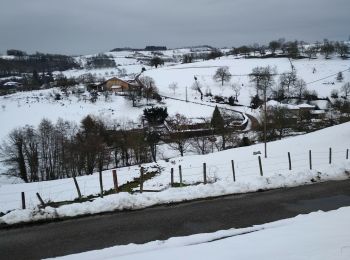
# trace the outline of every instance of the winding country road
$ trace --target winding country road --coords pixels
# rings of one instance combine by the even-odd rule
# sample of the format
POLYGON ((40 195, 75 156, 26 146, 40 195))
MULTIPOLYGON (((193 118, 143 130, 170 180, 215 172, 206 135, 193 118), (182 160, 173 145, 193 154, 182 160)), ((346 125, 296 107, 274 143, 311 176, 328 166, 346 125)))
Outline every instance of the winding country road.
POLYGON ((0 259, 37 259, 64 255, 130 243, 143 243, 155 240, 162 240, 175 236, 182 236, 199 233, 212 232, 219 230, 233 228, 240 228, 269 222, 319 210, 329 211, 344 206, 350 206, 350 180, 328 182, 299 187, 239 195, 234 195, 207 200, 194 201, 181 204, 155 207, 138 211, 118 212, 50 223, 0 229, 0 259))

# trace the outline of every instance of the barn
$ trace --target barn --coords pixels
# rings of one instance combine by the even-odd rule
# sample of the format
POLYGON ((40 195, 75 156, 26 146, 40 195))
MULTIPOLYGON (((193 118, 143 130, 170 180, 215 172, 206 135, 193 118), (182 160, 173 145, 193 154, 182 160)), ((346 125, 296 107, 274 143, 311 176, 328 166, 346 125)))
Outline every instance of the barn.
POLYGON ((99 85, 98 88, 99 89, 103 91, 110 91, 116 93, 129 91, 131 88, 140 87, 141 87, 139 83, 135 80, 124 80, 116 77, 112 77, 99 85))

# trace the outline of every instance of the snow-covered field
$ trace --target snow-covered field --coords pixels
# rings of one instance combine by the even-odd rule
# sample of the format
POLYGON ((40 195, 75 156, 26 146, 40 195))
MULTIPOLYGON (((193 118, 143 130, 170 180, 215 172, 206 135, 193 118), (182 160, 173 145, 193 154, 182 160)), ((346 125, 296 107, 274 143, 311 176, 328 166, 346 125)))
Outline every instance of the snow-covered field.
MULTIPOLYGON (((27 208, 31 209, 36 208, 38 204, 38 200, 36 196, 37 191, 45 201, 63 201, 76 199, 78 195, 72 178, 58 180, 41 182, 28 183, 8 184, 0 185, 0 212, 4 212, 21 207, 21 192, 25 192, 27 208)), ((82 196, 86 196, 99 194, 100 190, 99 177, 98 173, 86 176, 77 177, 82 196)), ((118 184, 122 185, 138 176, 140 170, 136 167, 128 168, 118 169, 118 184)), ((114 187, 112 171, 103 171, 103 182, 104 190, 109 190, 114 187)))
MULTIPOLYGON (((122 52, 106 52, 107 55, 112 56, 118 66, 117 68, 71 70, 62 72, 67 76, 72 77, 77 77, 86 73, 90 73, 98 77, 103 77, 107 78, 117 76, 121 69, 125 69, 127 75, 132 75, 141 72, 142 67, 145 67, 147 71, 143 74, 155 79, 157 87, 163 95, 176 97, 182 99, 186 99, 186 86, 189 100, 199 100, 199 94, 190 88, 195 82, 194 77, 198 78, 198 83, 202 86, 202 90, 205 94, 210 92, 214 95, 233 96, 233 91, 231 85, 234 83, 241 85, 242 89, 239 98, 239 103, 243 105, 249 105, 251 96, 255 95, 255 91, 249 79, 249 75, 254 67, 263 66, 261 67, 269 66, 276 69, 277 74, 291 71, 291 62, 286 58, 252 58, 246 59, 242 57, 226 56, 214 60, 202 61, 186 64, 166 63, 166 65, 156 69, 143 64, 137 59, 138 55, 152 57, 151 52, 142 51, 135 55, 135 52, 124 51, 122 52), (213 76, 218 68, 226 65, 232 75, 231 82, 226 83, 222 87, 220 83, 213 81, 213 76), (168 86, 174 82, 178 84, 178 89, 174 92, 168 86)), ((303 59, 291 61, 296 71, 298 77, 306 81, 308 90, 316 90, 320 97, 329 97, 333 89, 339 90, 344 83, 350 81, 350 66, 349 61, 334 57, 326 60, 323 56, 319 55, 317 59, 303 59), (343 71, 343 83, 336 80, 337 72, 343 71)), ((163 51, 163 58, 173 58, 179 63, 181 55, 190 53, 190 49, 173 50, 163 51)), ((77 58, 83 61, 86 56, 77 58)), ((276 76, 274 81, 278 82, 278 76, 276 76)))
POLYGON ((348 229, 348 220, 350 216, 350 207, 346 207, 328 212, 316 212, 270 223, 246 228, 225 230, 213 233, 190 235, 192 236, 171 238, 165 241, 155 241, 140 245, 134 244, 119 246, 72 255, 58 258, 59 259, 83 259, 87 260, 110 259, 129 259, 160 260, 167 259, 171 260, 184 259, 234 259, 247 260, 255 259, 268 260, 272 259, 309 260, 343 260, 350 259, 350 233, 348 229))
MULTIPOLYGON (((235 93, 230 86, 233 82, 243 86, 238 100, 241 105, 250 105, 251 96, 255 95, 255 91, 250 82, 248 74, 251 73, 253 68, 259 66, 263 67, 268 66, 275 68, 278 74, 291 71, 291 66, 289 60, 285 58, 255 59, 237 59, 231 56, 228 57, 222 57, 218 59, 188 64, 183 64, 170 67, 163 67, 156 70, 146 71, 145 75, 149 76, 154 78, 161 93, 165 95, 171 95, 180 98, 185 99, 186 95, 186 86, 188 90, 188 97, 190 100, 199 99, 199 94, 190 88, 195 83, 194 76, 196 76, 202 88, 203 93, 210 92, 214 95, 221 95, 229 97, 235 93), (233 76, 230 83, 225 83, 223 88, 219 82, 214 82, 213 76, 218 68, 224 66, 228 66, 230 71, 233 76), (178 83, 179 88, 173 93, 169 86, 173 82, 178 83)), ((320 57, 317 59, 311 60, 305 59, 292 61, 297 73, 298 77, 306 81, 308 90, 316 90, 320 97, 329 97, 333 89, 339 90, 344 83, 350 81, 350 66, 349 61, 336 58, 329 60, 320 57), (344 82, 336 82, 336 75, 339 71, 343 71, 344 82), (324 79, 314 83, 310 83, 319 79, 324 79), (313 68, 317 70, 313 74, 313 68), (334 85, 327 83, 334 83, 334 85), (326 78, 331 75, 333 76, 326 78)), ((276 76, 274 81, 278 82, 278 76, 276 76)))
MULTIPOLYGON (((262 189, 269 189, 287 187, 308 184, 319 181, 334 180, 342 180, 350 177, 350 160, 346 160, 346 151, 350 146, 350 122, 340 125, 324 129, 313 133, 268 143, 268 159, 262 159, 264 177, 260 175, 257 155, 252 154, 256 151, 263 151, 263 143, 247 147, 232 149, 207 155, 181 157, 173 159, 168 162, 159 160, 158 165, 163 168, 162 173, 144 183, 144 189, 163 190, 162 192, 156 193, 131 194, 123 193, 108 196, 88 202, 62 206, 56 209, 49 207, 39 211, 33 205, 26 210, 16 210, 0 218, 0 222, 11 224, 26 221, 64 217, 127 209, 137 209, 160 204, 214 196, 255 191, 262 189), (170 169, 175 167, 175 182, 180 181, 177 169, 181 164, 184 184, 197 184, 203 181, 202 163, 207 163, 207 174, 209 185, 202 184, 179 188, 170 188, 170 169), (313 170, 309 170, 308 151, 312 149, 312 158, 313 170), (231 160, 235 161, 236 182, 233 182, 231 160), (287 152, 291 152, 292 164, 292 171, 289 170, 287 152), (332 164, 329 164, 329 147, 332 147, 332 164)), ((18 200, 3 206, 2 210, 11 210, 20 206, 20 191, 30 191, 31 200, 35 201, 34 193, 35 185, 42 185, 42 195, 44 199, 61 199, 50 195, 50 185, 61 184, 60 182, 69 183, 69 187, 62 186, 62 191, 68 189, 63 194, 76 195, 72 180, 66 180, 45 182, 38 184, 17 184, 0 186, 0 200, 5 199, 0 204, 7 201, 18 200)), ((139 167, 131 167, 118 170, 128 179, 130 171, 131 176, 137 175, 139 167)), ((84 177, 79 178, 78 183, 84 182, 97 187, 98 183, 95 178, 94 185, 87 181, 89 177, 84 177)), ((111 184, 112 178, 109 176, 104 178, 111 184)))
MULTIPOLYGON (((21 92, 10 95, 0 97, 0 121, 3 122, 0 128, 0 142, 2 142, 9 132, 15 128, 30 125, 37 126, 43 118, 49 119, 55 123, 59 117, 69 121, 73 121, 79 124, 82 119, 89 114, 103 117, 111 121, 116 121, 121 124, 133 121, 138 124, 142 115, 144 107, 132 107, 132 102, 124 97, 111 95, 109 100, 105 102, 105 97, 100 96, 96 103, 92 103, 81 96, 70 95, 67 99, 64 95, 60 101, 54 100, 55 93, 59 93, 59 89, 48 89, 29 92, 21 92)), ((165 104, 168 108, 169 115, 172 116, 178 113, 184 114, 189 117, 209 117, 212 115, 214 108, 174 100, 166 99, 165 104)))
MULTIPOLYGON (((189 100, 201 102, 198 93, 191 89, 194 82, 194 76, 196 76, 203 92, 211 91, 214 95, 218 94, 226 96, 232 96, 233 92, 230 86, 233 83, 244 84, 239 97, 239 102, 244 105, 250 105, 250 97, 256 93, 247 76, 255 66, 267 66, 276 67, 277 73, 289 72, 291 68, 288 58, 254 59, 238 59, 232 56, 212 60, 171 66, 166 66, 155 69, 148 69, 144 74, 154 78, 161 94, 182 99, 186 99, 186 86, 189 100), (212 78, 217 68, 222 66, 228 66, 232 75, 231 83, 227 83, 222 87, 220 83, 214 82, 212 78), (168 86, 174 82, 179 83, 175 93, 168 86)), ((88 114, 100 115, 121 121, 136 121, 142 113, 142 108, 132 108, 131 102, 121 97, 112 97, 111 101, 105 102, 103 97, 94 104, 72 96, 68 100, 54 101, 53 97, 47 101, 47 96, 56 90, 42 90, 0 97, 0 119, 3 123, 0 129, 0 142, 14 128, 28 124, 37 125, 42 118, 48 118, 55 122, 59 117, 79 123, 82 118, 88 114)), ((323 80, 307 85, 308 89, 317 91, 320 97, 328 97, 333 89, 340 89, 344 83, 350 80, 350 62, 335 57, 329 60, 320 57, 312 60, 305 59, 292 61, 298 76, 308 82, 312 82, 319 79, 323 80), (343 71, 344 82, 339 82, 335 81, 336 76, 324 78, 337 73, 343 71), (334 81, 334 85, 322 84, 334 81), (316 72, 312 73, 315 67, 316 72)), ((171 100, 166 100, 166 104, 171 115, 181 113, 189 117, 200 117, 211 116, 213 108, 171 100)), ((117 64, 125 66, 128 74, 136 72, 134 66, 137 66, 137 73, 141 68, 142 64, 138 64, 137 59, 130 57, 133 52, 112 52, 107 54, 113 56, 117 64)), ((108 77, 116 76, 119 69, 113 68, 93 71, 87 69, 63 72, 68 76, 78 76, 89 72, 108 77)), ((180 49, 163 52, 168 57, 189 53, 190 49, 180 49)), ((249 111, 244 107, 234 108, 254 115, 256 111, 249 111)), ((145 55, 151 55, 147 52, 141 52, 145 55)))

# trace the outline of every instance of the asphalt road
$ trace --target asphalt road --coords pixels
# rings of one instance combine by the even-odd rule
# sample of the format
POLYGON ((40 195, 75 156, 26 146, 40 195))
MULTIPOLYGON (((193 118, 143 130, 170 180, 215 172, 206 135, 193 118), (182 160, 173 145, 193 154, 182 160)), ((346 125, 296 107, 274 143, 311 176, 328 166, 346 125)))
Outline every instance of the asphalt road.
POLYGON ((8 229, 0 229, 0 259, 37 259, 64 255, 131 243, 143 243, 155 240, 162 240, 175 236, 182 236, 206 232, 212 232, 223 229, 248 227, 252 225, 261 224, 319 210, 329 211, 344 206, 350 206, 350 180, 345 181, 330 182, 292 188, 274 190, 249 194, 228 196, 214 199, 197 201, 174 205, 156 207, 138 211, 118 212, 103 215, 99 215, 44 224, 19 227, 8 229))

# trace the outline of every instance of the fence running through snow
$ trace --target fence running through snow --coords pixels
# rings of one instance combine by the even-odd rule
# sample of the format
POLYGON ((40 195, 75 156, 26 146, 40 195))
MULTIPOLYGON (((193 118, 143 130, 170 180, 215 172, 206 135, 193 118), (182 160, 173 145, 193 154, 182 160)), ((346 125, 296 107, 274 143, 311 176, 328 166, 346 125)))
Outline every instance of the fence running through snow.
MULTIPOLYGON (((253 160, 233 160, 223 163, 209 164, 205 162, 201 165, 194 166, 190 165, 183 167, 183 165, 178 165, 170 169, 169 173, 165 172, 159 174, 148 180, 145 178, 147 174, 142 166, 140 169, 140 174, 137 183, 140 189, 134 192, 155 192, 161 190, 154 190, 154 187, 160 188, 181 187, 191 185, 213 183, 219 180, 222 180, 235 182, 241 179, 254 176, 268 177, 274 174, 292 174, 292 171, 298 170, 316 170, 320 167, 342 162, 349 160, 349 149, 343 150, 334 150, 330 147, 328 151, 316 152, 310 150, 303 153, 293 154, 289 153, 279 156, 264 158, 258 156, 253 160)), ((49 203, 55 194, 65 194, 70 193, 72 198, 66 200, 72 200, 85 198, 91 195, 103 197, 106 188, 103 184, 103 178, 106 178, 106 174, 99 174, 99 181, 91 186, 91 182, 84 181, 84 185, 79 184, 76 178, 71 179, 55 185, 45 185, 39 190, 33 189, 29 189, 19 193, 15 192, 2 193, 0 189, 0 204, 18 205, 9 208, 4 212, 20 208, 24 209, 30 206, 36 206, 39 204, 43 207, 49 203), (64 189, 52 192, 50 190, 64 185, 64 189), (2 200, 3 195, 12 198, 18 195, 18 199, 6 199, 2 200), (40 193, 45 191, 47 197, 42 198, 40 193), (86 190, 91 190, 92 187, 96 192, 86 193, 86 190), (69 184, 69 189, 66 188, 69 184)), ((108 187, 109 192, 116 193, 120 192, 120 186, 118 184, 117 170, 112 170, 111 178, 113 179, 112 186, 108 187)))

